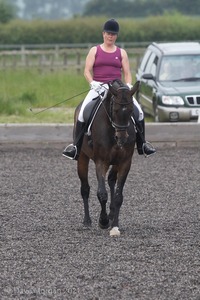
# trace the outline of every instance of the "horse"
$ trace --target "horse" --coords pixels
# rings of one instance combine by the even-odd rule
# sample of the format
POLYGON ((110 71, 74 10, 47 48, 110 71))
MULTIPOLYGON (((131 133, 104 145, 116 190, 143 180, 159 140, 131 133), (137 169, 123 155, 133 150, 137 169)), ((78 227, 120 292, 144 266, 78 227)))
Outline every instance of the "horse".
MULTIPOLYGON (((123 189, 131 166, 136 140, 136 133, 133 116, 134 111, 133 96, 139 87, 139 82, 135 83, 131 90, 122 81, 114 80, 108 84, 108 91, 106 96, 99 107, 90 129, 90 137, 85 133, 77 163, 77 170, 81 185, 80 192, 83 200, 84 208, 84 217, 83 224, 88 227, 91 226, 91 220, 88 201, 89 200, 90 188, 88 180, 89 161, 93 160, 95 165, 97 181, 98 181, 97 196, 100 203, 101 209, 99 220, 99 225, 101 229, 106 229, 110 227, 110 236, 120 236, 119 223, 119 214, 123 199, 123 189), (108 179, 108 183, 110 190, 111 201, 110 202, 110 210, 108 215, 106 206, 108 198, 108 193, 106 189, 106 177, 109 169, 108 179)), ((74 124, 76 123, 81 104, 75 109, 74 124)))

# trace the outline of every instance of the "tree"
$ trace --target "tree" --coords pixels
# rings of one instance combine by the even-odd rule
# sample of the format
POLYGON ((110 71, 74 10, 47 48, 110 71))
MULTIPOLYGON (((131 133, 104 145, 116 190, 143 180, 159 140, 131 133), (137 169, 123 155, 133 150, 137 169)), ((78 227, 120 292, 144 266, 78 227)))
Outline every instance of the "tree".
POLYGON ((104 0, 91 0, 87 3, 86 3, 83 15, 87 16, 104 15, 109 17, 110 16, 114 16, 119 17, 124 15, 125 14, 129 13, 132 5, 133 4, 128 1, 114 0, 108 0, 110 1, 104 0))
POLYGON ((0 23, 6 23, 15 18, 16 16, 16 7, 13 5, 9 3, 8 3, 4 0, 0 0, 0 23))
MULTIPOLYGON (((19 8, 20 13, 20 17, 24 19, 47 19, 51 20, 60 19, 66 19, 71 17, 74 15, 81 15, 84 7, 85 3, 89 1, 90 0, 34 0, 18 0, 17 4, 19 8)), ((17 0, 8 0, 15 4, 17 0)))
POLYGON ((99 15, 110 17, 128 17, 133 18, 158 15, 162 15, 166 13, 171 13, 176 12, 187 15, 200 15, 200 9, 199 0, 125 0, 0 0, 1 1, 8 2, 18 7, 19 12, 18 16, 23 19, 47 19, 51 20, 66 19, 79 15, 88 16, 101 16, 99 15))
POLYGON ((109 17, 144 17, 152 15, 162 15, 167 12, 167 13, 176 12, 174 11, 187 15, 196 15, 200 14, 200 9, 199 0, 189 0, 191 1, 185 0, 108 0, 110 1, 104 0, 91 0, 85 5, 85 9, 83 13, 84 16, 92 16, 103 15, 109 17))

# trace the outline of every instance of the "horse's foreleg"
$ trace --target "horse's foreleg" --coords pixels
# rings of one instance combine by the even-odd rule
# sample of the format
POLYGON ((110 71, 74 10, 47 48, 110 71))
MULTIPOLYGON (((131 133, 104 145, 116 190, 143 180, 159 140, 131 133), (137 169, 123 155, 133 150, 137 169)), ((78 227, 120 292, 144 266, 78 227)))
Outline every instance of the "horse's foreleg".
POLYGON ((117 183, 114 195, 114 201, 113 199, 114 207, 114 215, 113 220, 111 226, 110 235, 113 236, 118 236, 120 235, 119 226, 119 214, 121 206, 123 202, 123 190, 126 179, 129 172, 131 163, 126 163, 128 164, 124 164, 123 167, 119 168, 117 176, 117 183))
POLYGON ((96 172, 97 176, 98 184, 97 196, 101 206, 101 211, 99 221, 99 226, 103 229, 105 229, 109 227, 109 219, 107 214, 106 205, 108 198, 108 194, 106 190, 105 182, 105 178, 108 167, 107 167, 104 169, 103 170, 101 165, 96 165, 96 172))
POLYGON ((114 213, 112 217, 112 220, 110 234, 112 236, 118 236, 120 235, 119 226, 119 214, 121 206, 123 202, 123 183, 119 182, 118 181, 114 196, 113 205, 114 203, 114 213))
POLYGON ((85 155, 82 153, 81 153, 78 160, 78 173, 81 183, 81 195, 83 200, 84 206, 84 217, 83 224, 86 226, 90 226, 91 224, 91 220, 89 210, 89 205, 88 200, 89 202, 90 187, 88 181, 88 172, 89 158, 85 155))
POLYGON ((110 204, 110 208, 109 219, 112 221, 114 217, 114 211, 115 207, 114 200, 115 186, 117 178, 117 168, 116 166, 112 166, 112 167, 109 173, 108 178, 108 182, 110 189, 111 200, 110 204))

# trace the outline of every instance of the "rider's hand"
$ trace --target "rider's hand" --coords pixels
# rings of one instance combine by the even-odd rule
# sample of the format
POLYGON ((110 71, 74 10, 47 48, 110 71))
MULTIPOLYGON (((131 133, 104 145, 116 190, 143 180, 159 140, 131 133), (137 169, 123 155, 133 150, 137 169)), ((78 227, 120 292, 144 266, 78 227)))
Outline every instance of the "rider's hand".
POLYGON ((91 89, 93 89, 97 92, 99 92, 100 91, 102 87, 100 82, 96 81, 93 80, 90 84, 91 89))
POLYGON ((126 84, 130 90, 133 88, 133 85, 129 83, 126 84))

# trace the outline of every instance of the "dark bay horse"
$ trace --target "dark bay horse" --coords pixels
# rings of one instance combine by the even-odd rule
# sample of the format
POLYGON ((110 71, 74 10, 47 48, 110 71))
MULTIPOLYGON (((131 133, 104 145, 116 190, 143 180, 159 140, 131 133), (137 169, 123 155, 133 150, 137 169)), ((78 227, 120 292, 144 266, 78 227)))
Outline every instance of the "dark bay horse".
MULTIPOLYGON (((84 135, 81 151, 77 163, 78 173, 81 183, 81 195, 83 199, 84 207, 84 225, 89 226, 91 223, 88 201, 90 190, 88 179, 89 162, 90 158, 94 161, 96 169, 96 175, 98 183, 97 196, 101 206, 101 210, 99 220, 99 226, 104 229, 110 227, 110 236, 116 236, 120 235, 118 222, 120 209, 123 201, 123 188, 130 169, 133 155, 136 138, 135 128, 134 123, 131 118, 134 108, 132 97, 139 87, 139 82, 136 82, 134 86, 131 90, 118 79, 109 84, 109 89, 107 95, 103 101, 95 117, 91 127, 91 136, 84 135), (106 175, 110 167, 108 182, 111 198, 109 215, 107 212, 106 204, 108 199, 108 194, 106 188, 106 175)), ((75 111, 75 125, 80 108, 80 104, 75 111)))

